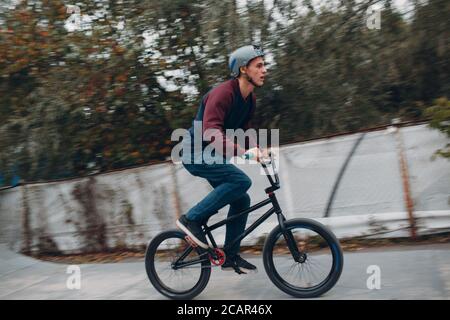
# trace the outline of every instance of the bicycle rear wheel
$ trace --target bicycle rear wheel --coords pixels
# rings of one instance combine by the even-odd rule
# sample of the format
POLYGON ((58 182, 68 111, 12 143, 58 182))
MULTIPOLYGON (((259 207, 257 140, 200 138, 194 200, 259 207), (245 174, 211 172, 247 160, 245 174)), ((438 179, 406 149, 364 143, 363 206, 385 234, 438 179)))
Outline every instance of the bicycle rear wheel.
POLYGON ((267 273, 272 282, 281 290, 295 297, 302 298, 308 298, 320 296, 332 288, 338 280, 341 274, 343 266, 343 254, 338 241, 332 232, 325 226, 313 220, 305 219, 294 219, 285 222, 285 227, 292 235, 293 242, 300 253, 300 257, 299 261, 295 261, 281 230, 280 226, 276 227, 269 235, 266 240, 263 251, 264 266, 267 273))
POLYGON ((185 239, 186 234, 179 230, 170 230, 158 234, 149 244, 146 251, 145 262, 146 271, 149 279, 153 286, 163 295, 172 299, 192 299, 203 291, 209 281, 211 270, 211 266, 207 252, 199 248, 192 248, 185 239))

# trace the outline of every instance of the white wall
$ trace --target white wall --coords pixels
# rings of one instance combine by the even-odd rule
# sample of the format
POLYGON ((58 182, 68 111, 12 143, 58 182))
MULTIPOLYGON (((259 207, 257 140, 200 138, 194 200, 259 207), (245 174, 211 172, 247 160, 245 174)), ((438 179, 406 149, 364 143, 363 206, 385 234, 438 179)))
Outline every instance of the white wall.
MULTIPOLYGON (((174 177, 171 172, 175 171, 178 185, 181 213, 185 212, 212 190, 208 183, 199 178, 191 176, 182 166, 165 163, 58 182, 27 185, 0 191, 0 243, 6 243, 13 251, 20 251, 28 248, 33 251, 56 250, 67 252, 92 251, 125 247, 130 248, 144 247, 153 236, 160 231, 175 227, 176 210, 174 177)), ((281 188, 277 193, 281 205, 287 218, 302 217, 319 219, 332 227, 340 237, 375 232, 374 219, 389 229, 401 228, 408 224, 394 134, 387 129, 366 134, 350 162, 339 187, 331 212, 331 219, 322 219, 330 192, 341 167, 359 134, 344 136, 285 146, 280 149, 280 168, 281 188)), ((439 131, 430 129, 425 125, 401 128, 409 169, 412 194, 421 232, 450 228, 450 161, 440 158, 431 160, 434 151, 448 143, 448 139, 439 131)), ((267 178, 261 174, 258 165, 239 166, 254 180, 249 192, 253 204, 266 198, 264 188, 268 186, 267 178)), ((275 215, 256 230, 244 243, 251 243, 275 226, 277 221, 275 215)), ((250 215, 249 222, 253 222, 269 208, 265 207, 250 215)), ((210 222, 215 222, 225 217, 227 210, 226 206, 210 222)), ((214 233, 219 243, 224 239, 222 229, 214 233)))

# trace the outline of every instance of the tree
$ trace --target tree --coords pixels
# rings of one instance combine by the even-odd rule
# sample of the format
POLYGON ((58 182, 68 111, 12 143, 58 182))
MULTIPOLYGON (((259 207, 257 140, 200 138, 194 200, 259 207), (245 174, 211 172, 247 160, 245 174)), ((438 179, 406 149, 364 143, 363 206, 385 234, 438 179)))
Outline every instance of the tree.
MULTIPOLYGON (((426 109, 427 116, 431 117, 430 127, 435 128, 439 130, 445 134, 450 138, 450 101, 445 97, 441 97, 443 98, 436 99, 434 105, 426 109)), ((445 147, 436 151, 436 155, 438 155, 446 158, 450 158, 450 142, 445 147)))

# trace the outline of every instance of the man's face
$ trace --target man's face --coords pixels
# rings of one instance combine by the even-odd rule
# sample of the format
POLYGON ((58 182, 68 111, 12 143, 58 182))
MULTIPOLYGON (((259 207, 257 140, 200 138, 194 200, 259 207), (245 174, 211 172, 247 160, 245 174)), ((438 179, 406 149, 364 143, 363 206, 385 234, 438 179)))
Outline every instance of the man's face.
POLYGON ((258 57, 254 59, 253 59, 248 66, 243 68, 244 72, 251 78, 256 85, 257 87, 261 87, 264 83, 265 77, 267 73, 267 71, 265 67, 264 61, 262 57, 258 57))

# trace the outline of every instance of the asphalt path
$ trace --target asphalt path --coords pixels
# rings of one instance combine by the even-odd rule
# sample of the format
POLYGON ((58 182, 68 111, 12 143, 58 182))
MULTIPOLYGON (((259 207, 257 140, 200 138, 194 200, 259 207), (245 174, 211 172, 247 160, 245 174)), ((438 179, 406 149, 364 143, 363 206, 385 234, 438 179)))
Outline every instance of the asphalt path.
MULTIPOLYGON (((0 245, 0 300, 17 299, 166 299, 155 290, 147 279, 143 260, 115 263, 70 265, 40 261, 8 251, 5 246, 0 245), (73 281, 78 274, 80 282, 73 281)), ((334 288, 318 299, 390 299, 450 299, 450 244, 426 245, 368 249, 355 252, 344 252, 344 268, 340 279, 334 288)), ((261 256, 247 255, 248 260, 258 266, 259 271, 253 274, 239 275, 233 272, 226 272, 214 267, 207 288, 195 299, 236 300, 263 300, 295 299, 281 291, 271 283, 264 270, 261 256)))

